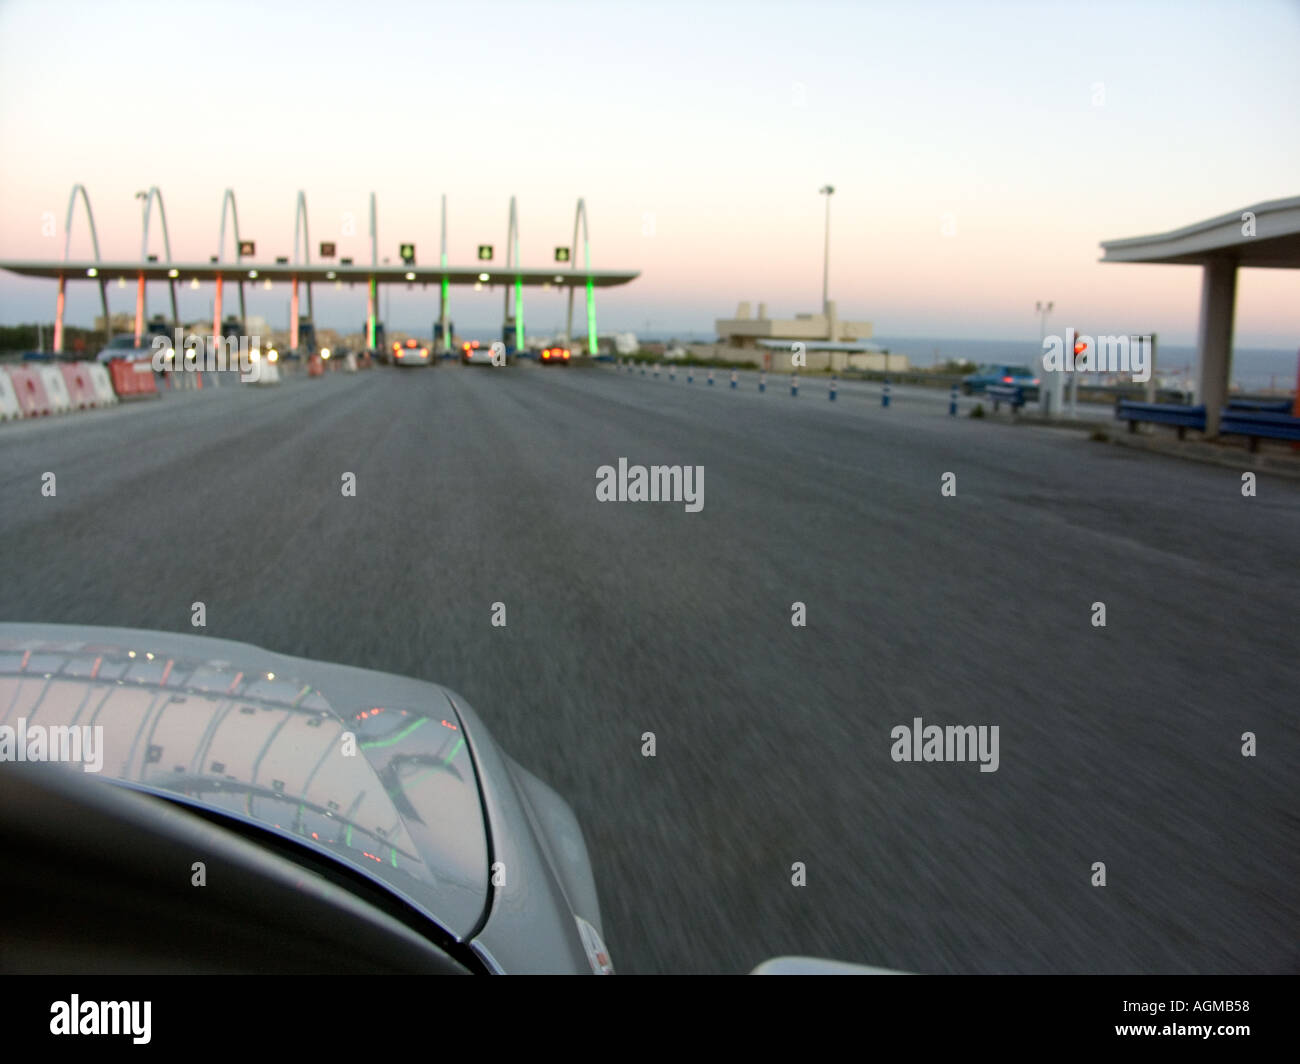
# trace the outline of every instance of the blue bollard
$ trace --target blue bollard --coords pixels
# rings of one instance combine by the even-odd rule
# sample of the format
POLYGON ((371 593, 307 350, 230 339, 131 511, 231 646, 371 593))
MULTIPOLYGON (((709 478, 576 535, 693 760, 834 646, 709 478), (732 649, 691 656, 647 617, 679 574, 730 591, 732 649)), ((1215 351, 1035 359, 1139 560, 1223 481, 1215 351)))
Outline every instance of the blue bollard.
POLYGON ((829 391, 829 401, 835 401, 836 397, 837 379, 836 375, 832 375, 829 391))
POLYGON ((640 375, 646 376, 646 367, 644 363, 641 363, 640 370, 640 375))
POLYGON ((670 381, 675 381, 676 378, 675 373, 675 366, 669 366, 669 375, 670 381))
POLYGON ((688 368, 687 375, 687 384, 693 384, 693 368, 688 368))
POLYGON ((798 381, 797 374, 792 373, 791 378, 791 397, 797 397, 798 393, 798 381))
POLYGON ((737 371, 733 369, 730 376, 730 386, 734 391, 738 386, 738 376, 737 371))
POLYGON ((707 382, 708 386, 713 386, 714 382, 714 373, 712 369, 709 369, 707 375, 707 382))
POLYGON ((956 416, 958 409, 958 387, 954 384, 951 389, 950 395, 949 412, 949 416, 956 416))
POLYGON ((653 376, 657 379, 659 376, 660 368, 660 364, 656 363, 653 368, 653 376))
POLYGON ((764 371, 760 373, 758 388, 760 393, 764 393, 766 389, 766 375, 764 371))
POLYGON ((883 386, 882 395, 882 407, 889 408, 891 397, 891 391, 888 379, 886 379, 883 386))

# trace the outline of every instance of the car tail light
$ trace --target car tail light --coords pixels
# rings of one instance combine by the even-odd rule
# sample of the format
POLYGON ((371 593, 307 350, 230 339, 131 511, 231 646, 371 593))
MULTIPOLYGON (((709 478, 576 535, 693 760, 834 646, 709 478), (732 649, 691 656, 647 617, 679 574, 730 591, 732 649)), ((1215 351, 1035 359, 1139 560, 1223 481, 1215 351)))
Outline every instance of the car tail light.
POLYGON ((1013 383, 1013 377, 1009 376, 1003 376, 1003 383, 1013 383))
POLYGON ((427 357, 429 354, 429 350, 426 348, 422 348, 420 353, 423 357, 427 357))
POLYGON ((566 350, 562 352, 562 357, 567 360, 570 356, 570 351, 566 350))

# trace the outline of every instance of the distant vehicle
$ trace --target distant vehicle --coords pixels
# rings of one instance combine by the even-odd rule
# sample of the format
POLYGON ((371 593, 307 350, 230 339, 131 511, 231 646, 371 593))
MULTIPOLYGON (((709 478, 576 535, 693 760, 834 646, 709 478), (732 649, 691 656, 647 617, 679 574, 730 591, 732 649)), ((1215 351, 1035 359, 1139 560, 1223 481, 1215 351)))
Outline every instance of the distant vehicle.
MULTIPOLYGON (((142 337, 140 344, 136 344, 134 336, 129 334, 112 338, 96 357, 97 362, 106 363, 116 359, 134 360, 143 358, 151 359, 154 351, 153 338, 147 335, 142 337)), ((171 352, 174 345, 170 338, 164 336, 165 343, 164 352, 171 352)))
POLYGON ((555 364, 570 365, 571 351, 568 347, 553 346, 542 350, 539 360, 541 364, 555 364))
POLYGON ((687 358, 687 352, 685 348, 675 341, 670 341, 665 349, 663 357, 668 360, 678 360, 687 358))
POLYGON ((477 340, 462 343, 462 363, 466 365, 493 365, 493 360, 491 345, 484 346, 477 340))
POLYGON ((983 393, 989 384, 1011 384, 1022 386, 1025 390, 1026 398, 1036 398, 1040 381, 1030 367, 1022 365, 998 364, 986 364, 980 366, 973 372, 965 376, 962 381, 962 390, 965 395, 983 393))
POLYGON ((394 365, 422 365, 427 366, 432 364, 430 347, 412 338, 406 340, 405 343, 395 342, 392 346, 392 357, 394 365))
POLYGON ((639 342, 634 332, 616 333, 613 338, 614 353, 624 356, 635 355, 639 350, 639 342))

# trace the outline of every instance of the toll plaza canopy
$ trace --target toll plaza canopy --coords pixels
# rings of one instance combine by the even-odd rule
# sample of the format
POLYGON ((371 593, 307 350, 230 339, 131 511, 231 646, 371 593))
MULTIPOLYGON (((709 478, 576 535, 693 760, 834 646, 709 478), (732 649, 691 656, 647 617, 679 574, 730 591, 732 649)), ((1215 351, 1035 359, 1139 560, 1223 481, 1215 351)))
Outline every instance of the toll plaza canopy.
POLYGON ((24 276, 73 279, 136 280, 143 276, 146 281, 215 281, 218 277, 230 281, 253 280, 366 283, 373 277, 377 284, 440 284, 444 278, 452 285, 521 283, 526 286, 584 287, 589 280, 594 287, 609 287, 629 283, 641 274, 636 270, 613 270, 537 268, 510 266, 495 267, 486 261, 469 266, 370 265, 292 264, 262 264, 249 261, 217 263, 102 261, 1 260, 0 269, 24 276))
POLYGON ((1204 265, 1211 259, 1229 259, 1239 267, 1268 268, 1300 268, 1300 195, 1259 204, 1165 233, 1102 242, 1104 262, 1204 265))
POLYGON ((1213 437, 1218 431, 1221 411, 1227 399, 1234 323, 1237 270, 1242 267, 1300 269, 1300 196, 1264 202, 1164 233, 1102 242, 1102 262, 1194 265, 1203 269, 1198 335, 1198 369, 1197 400, 1206 406, 1206 434, 1213 437))

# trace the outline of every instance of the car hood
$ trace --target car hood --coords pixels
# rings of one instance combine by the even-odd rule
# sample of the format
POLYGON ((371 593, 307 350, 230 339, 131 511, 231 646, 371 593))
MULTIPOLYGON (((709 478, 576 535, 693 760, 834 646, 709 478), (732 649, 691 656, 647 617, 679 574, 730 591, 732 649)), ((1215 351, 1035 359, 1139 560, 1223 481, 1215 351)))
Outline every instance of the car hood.
POLYGON ((71 770, 93 770, 92 748, 100 777, 209 810, 289 838, 347 865, 407 900, 457 938, 467 939, 483 920, 488 898, 488 845, 474 760, 451 694, 440 686, 399 676, 281 655, 238 642, 142 630, 54 625, 0 624, 0 729, 0 742, 10 742, 28 760, 51 760, 57 727, 99 728, 71 770))

